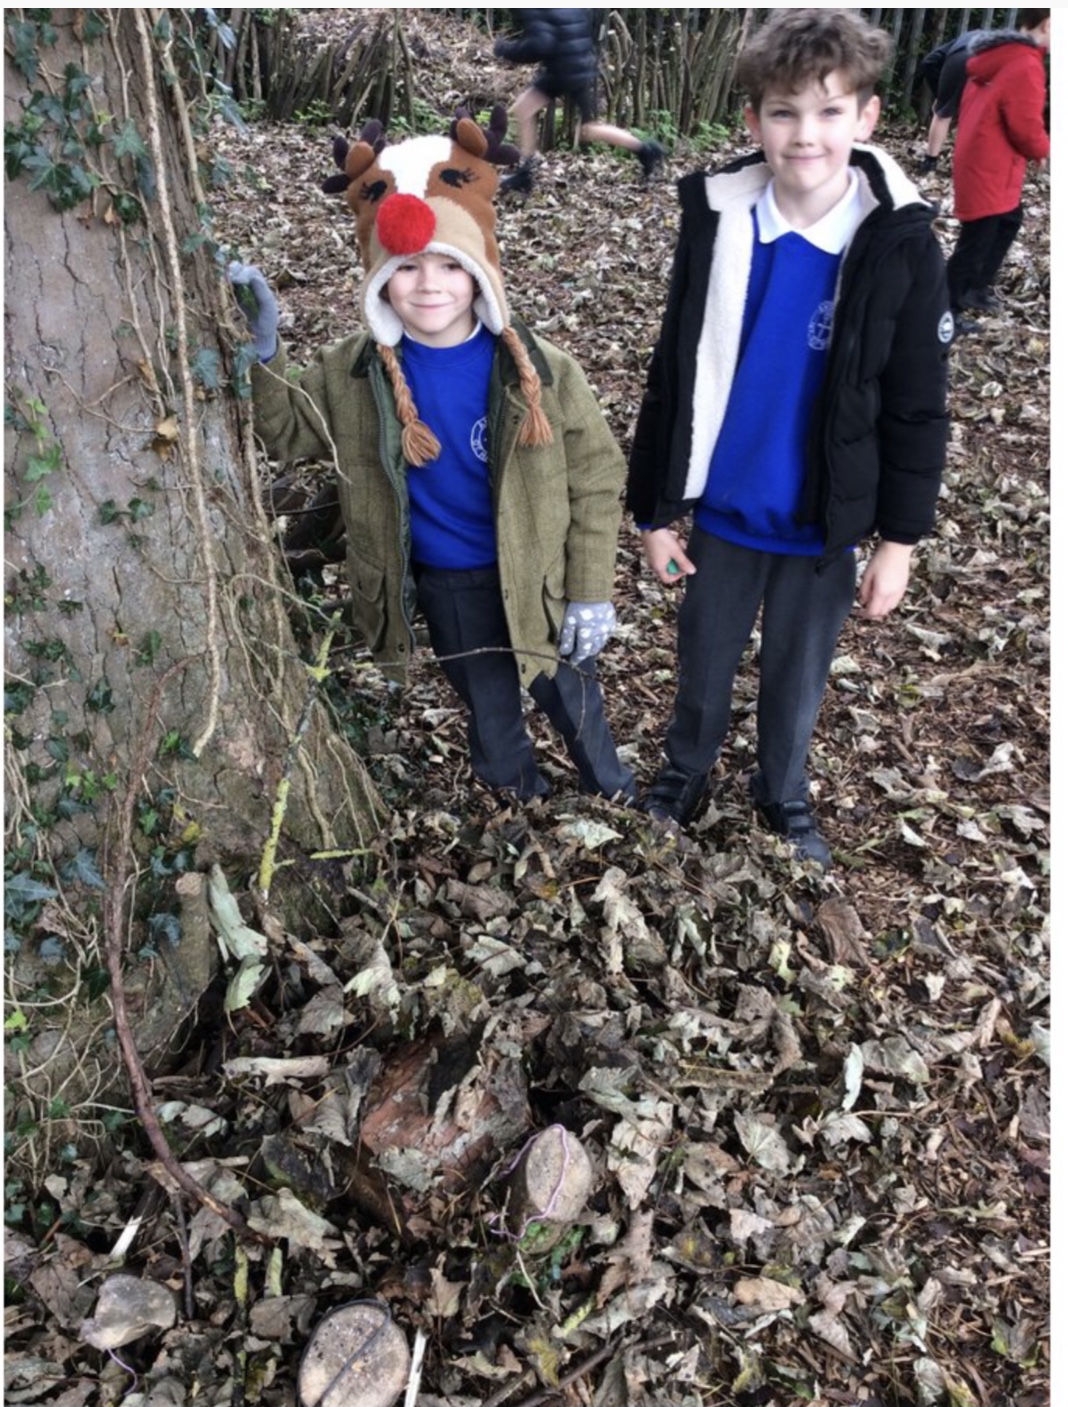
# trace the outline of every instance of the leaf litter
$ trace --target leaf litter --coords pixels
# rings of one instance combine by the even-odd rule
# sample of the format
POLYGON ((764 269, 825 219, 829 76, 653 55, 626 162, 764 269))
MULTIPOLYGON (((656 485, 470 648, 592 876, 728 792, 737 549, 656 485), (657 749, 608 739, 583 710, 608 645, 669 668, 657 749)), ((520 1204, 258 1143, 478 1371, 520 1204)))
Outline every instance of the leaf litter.
MULTIPOLYGON (((255 976, 234 992, 219 1060, 193 1057, 166 1085, 183 1162, 274 1244, 241 1246, 207 1208, 187 1220, 166 1178, 129 1148, 117 1152, 103 1179, 76 1164, 47 1187, 65 1227, 41 1241, 10 1235, 7 1268, 26 1294, 8 1308, 7 1397, 11 1402, 160 1404, 200 1394, 289 1406, 313 1327, 345 1303, 381 1302, 422 1358, 411 1407, 526 1407, 530 1404, 867 1404, 871 1407, 1042 1407, 1049 1385, 1049 185, 1041 176, 1025 185, 1025 224, 1003 274, 1004 311, 953 350, 952 439, 938 530, 920 551, 910 595, 888 625, 848 624, 812 751, 813 791, 840 864, 824 879, 798 867, 752 819, 743 784, 754 757, 755 674, 747 663, 708 811, 689 836, 667 836, 641 816, 577 794, 556 740, 531 719, 553 799, 502 809, 469 782, 462 715, 425 650, 402 697, 362 666, 351 687, 374 715, 369 764, 394 813, 376 848, 374 886, 352 884, 336 920, 263 956, 228 895, 216 895, 215 921, 255 976), (589 1194, 568 1227, 508 1222, 509 1170, 528 1140, 556 1126, 579 1142, 592 1170, 589 1194), (131 1275, 181 1305, 173 1327, 150 1291, 115 1320, 131 1275)), ((626 448, 665 291, 678 215, 671 179, 704 159, 679 149, 664 180, 643 187, 615 153, 558 151, 545 157, 534 197, 500 202, 502 258, 513 308, 579 358, 626 448)), ((220 128, 216 144, 245 175, 217 203, 217 234, 283 289, 284 327, 295 360, 352 329, 358 272, 351 220, 308 176, 328 166, 330 130, 252 126, 245 138, 220 128)), ((672 695, 676 596, 650 580, 626 525, 617 562, 618 635, 602 658, 602 680, 617 736, 643 781, 652 777, 672 695)), ((440 11, 409 11, 429 100, 465 84, 479 106, 517 91, 522 75, 491 62, 486 39, 440 11)), ((882 140, 909 164, 918 134, 886 128, 882 140)), ((936 173, 925 185, 949 209, 948 180, 936 173)), ((946 214, 935 225, 949 252, 956 228, 946 214)))

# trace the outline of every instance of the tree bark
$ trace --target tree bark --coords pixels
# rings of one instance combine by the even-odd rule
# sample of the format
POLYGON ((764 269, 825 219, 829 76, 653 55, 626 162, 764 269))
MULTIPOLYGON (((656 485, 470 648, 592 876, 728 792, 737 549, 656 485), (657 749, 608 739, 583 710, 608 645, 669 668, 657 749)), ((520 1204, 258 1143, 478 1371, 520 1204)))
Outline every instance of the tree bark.
POLYGON ((9 156, 5 220, 7 433, 5 446, 8 715, 8 846, 54 894, 11 962, 18 995, 20 963, 38 974, 37 938, 54 940, 72 983, 81 969, 56 911, 84 912, 78 951, 94 947, 92 893, 118 856, 108 852, 109 818, 130 791, 171 829, 144 834, 142 854, 120 857, 129 870, 125 947, 145 947, 142 919, 174 904, 174 877, 154 878, 146 863, 151 848, 188 848, 198 869, 220 861, 244 876, 255 875, 284 794, 279 858, 300 859, 302 883, 316 876, 315 857, 359 850, 375 837, 380 807, 361 765, 310 692, 318 688, 292 638, 247 402, 232 389, 235 348, 245 341, 213 240, 197 162, 199 114, 175 73, 193 11, 7 10, 5 119, 20 134, 19 161, 9 156), (143 774, 134 762, 147 729, 155 732, 143 774), (156 710, 155 683, 170 671, 156 710), (306 726, 294 764, 297 725, 306 726))

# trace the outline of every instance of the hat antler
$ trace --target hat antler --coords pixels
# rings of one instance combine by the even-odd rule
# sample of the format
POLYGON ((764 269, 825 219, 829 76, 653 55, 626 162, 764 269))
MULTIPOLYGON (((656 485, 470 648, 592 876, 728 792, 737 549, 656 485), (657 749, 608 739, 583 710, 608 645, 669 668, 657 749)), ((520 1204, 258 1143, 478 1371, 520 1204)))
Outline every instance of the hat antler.
POLYGON ((504 141, 507 132, 508 120, 507 111, 503 104, 496 104, 492 109, 488 126, 484 129, 480 127, 468 109, 464 107, 457 108, 449 132, 450 137, 469 150, 473 149, 461 134, 473 127, 485 143, 485 149, 476 153, 493 165, 510 166, 519 162, 521 153, 517 147, 504 141))
POLYGON ((366 170, 385 146, 386 140, 383 124, 377 119, 370 119, 362 129, 355 144, 351 145, 345 137, 339 135, 334 138, 332 149, 333 158, 341 173, 327 178, 320 186, 324 193, 333 194, 344 192, 350 183, 366 170))

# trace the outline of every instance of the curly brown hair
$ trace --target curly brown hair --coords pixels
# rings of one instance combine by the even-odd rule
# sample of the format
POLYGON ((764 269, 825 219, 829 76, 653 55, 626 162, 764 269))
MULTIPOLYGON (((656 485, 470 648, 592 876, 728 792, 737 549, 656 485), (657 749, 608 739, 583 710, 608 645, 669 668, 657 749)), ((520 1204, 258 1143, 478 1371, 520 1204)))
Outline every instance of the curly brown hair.
POLYGON ((844 9, 805 8, 774 10, 743 47, 734 76, 753 107, 757 109, 769 88, 787 94, 798 93, 812 82, 823 83, 832 72, 840 72, 862 106, 870 99, 890 56, 892 45, 889 34, 863 19, 857 12, 844 9))

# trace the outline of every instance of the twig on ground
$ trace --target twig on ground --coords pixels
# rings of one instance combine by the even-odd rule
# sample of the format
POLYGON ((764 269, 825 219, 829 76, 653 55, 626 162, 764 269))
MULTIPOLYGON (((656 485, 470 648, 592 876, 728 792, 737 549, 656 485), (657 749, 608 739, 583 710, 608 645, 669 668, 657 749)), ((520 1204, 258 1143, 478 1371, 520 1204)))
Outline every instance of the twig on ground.
POLYGON ((154 1151, 165 1171, 182 1190, 222 1219, 240 1235, 270 1246, 269 1238, 251 1229, 237 1212, 220 1202, 182 1167, 167 1140, 155 1112, 151 1086, 133 1036, 126 1004, 122 959, 125 901, 130 857, 133 853, 133 831, 136 800, 148 767, 155 725, 165 687, 173 677, 194 662, 191 656, 170 667, 156 683, 139 745, 131 760, 131 769, 113 842, 107 846, 112 862, 105 864, 106 884, 102 902, 104 951, 110 980, 110 996, 117 1038, 129 1079, 136 1111, 154 1151))

